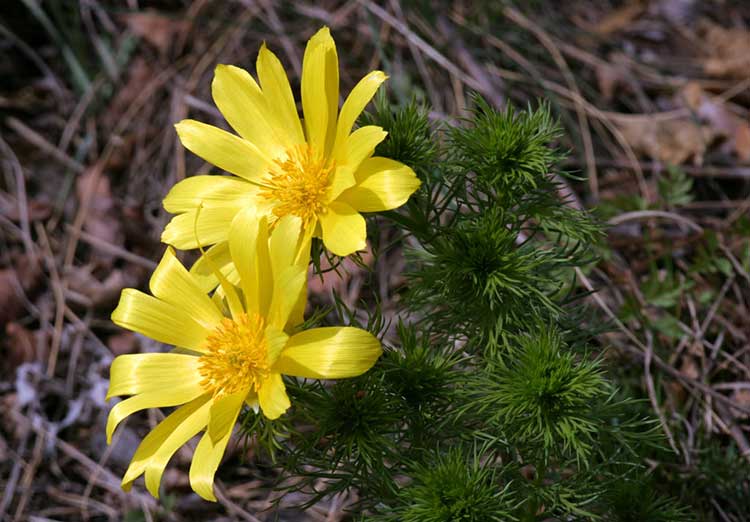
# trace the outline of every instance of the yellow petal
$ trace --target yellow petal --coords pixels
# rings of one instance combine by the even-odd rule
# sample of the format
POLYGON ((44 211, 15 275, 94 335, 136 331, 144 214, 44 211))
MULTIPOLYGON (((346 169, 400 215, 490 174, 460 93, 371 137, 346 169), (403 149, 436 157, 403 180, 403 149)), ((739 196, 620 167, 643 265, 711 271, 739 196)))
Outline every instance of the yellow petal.
POLYGON ((172 187, 163 201, 164 208, 171 213, 181 213, 196 209, 200 205, 207 207, 225 206, 228 201, 242 201, 247 205, 251 205, 258 190, 257 185, 252 184, 241 178, 232 176, 210 175, 199 175, 189 177, 179 182, 172 187))
POLYGON ((338 59, 335 44, 327 27, 323 27, 308 41, 303 60, 301 85, 302 101, 307 140, 315 149, 327 156, 330 152, 335 138, 336 120, 338 109, 338 92, 339 84, 338 59))
POLYGON ((248 208, 237 214, 233 221, 229 233, 229 246, 232 260, 239 274, 241 286, 245 297, 247 310, 255 312, 265 317, 267 313, 273 289, 273 279, 268 250, 268 228, 267 219, 263 216, 258 216, 253 208, 248 208))
POLYGON ((305 285, 310 245, 308 241, 301 247, 301 221, 296 216, 287 216, 278 220, 270 239, 269 248, 270 264, 272 268, 274 281, 269 312, 269 324, 283 330, 292 312, 298 304, 298 296, 305 285))
POLYGON ((307 272, 306 267, 290 266, 285 269, 278 277, 274 277, 273 290, 273 294, 268 315, 268 324, 282 330, 286 328, 290 316, 297 305, 297 301, 301 290, 306 285, 307 279, 307 272))
POLYGON ((304 135, 294 99, 287 75, 281 63, 274 53, 267 49, 264 42, 260 50, 256 64, 256 68, 263 94, 267 100, 268 106, 272 108, 281 127, 288 133, 291 145, 304 143, 304 135))
MULTIPOLYGON (((269 247, 269 252, 272 269, 277 273, 287 267, 291 266, 297 262, 300 247, 301 231, 301 221, 299 217, 290 215, 281 218, 276 222, 270 238, 269 247)), ((300 262, 306 267, 309 259, 309 251, 307 255, 299 256, 300 262)))
POLYGON ((168 247, 155 271, 150 278, 149 287, 154 296, 187 312, 194 320, 208 329, 214 329, 224 317, 220 310, 214 305, 207 293, 202 291, 197 282, 177 258, 172 248, 168 247))
POLYGON ((388 77, 381 71, 372 71, 359 81, 348 96, 343 105, 338 119, 335 146, 335 151, 344 146, 354 124, 359 116, 375 94, 379 87, 388 77))
POLYGON ((382 352, 380 342, 370 333, 361 329, 350 327, 327 327, 307 330, 294 335, 290 338, 275 365, 272 369, 286 375, 308 378, 325 379, 333 379, 357 376, 371 368, 382 352))
POLYGON ((227 206, 213 207, 204 207, 174 216, 165 228, 161 237, 162 242, 169 244, 178 249, 185 250, 197 248, 199 244, 204 247, 227 240, 229 227, 235 216, 245 205, 240 201, 227 202, 227 206))
POLYGON ((273 112, 277 108, 268 106, 267 102, 259 86, 248 72, 238 67, 223 64, 216 67, 214 79, 212 83, 212 93, 214 101, 226 120, 238 134, 264 152, 271 158, 275 157, 291 144, 288 140, 285 130, 274 124, 273 112))
POLYGON ((345 202, 358 211, 363 212, 374 212, 394 209, 404 204, 408 199, 419 187, 421 183, 411 168, 399 162, 384 157, 373 157, 363 161, 356 173, 357 184, 340 195, 339 201, 345 202))
POLYGON ((142 393, 163 392, 165 396, 169 395, 169 390, 183 384, 190 384, 201 380, 198 368, 199 357, 187 354, 171 353, 148 353, 144 354, 131 354, 121 355, 115 358, 110 368, 110 385, 105 401, 114 396, 125 395, 134 395, 142 393))
POLYGON ((298 326, 304 322, 304 314, 307 303, 307 285, 303 285, 298 296, 295 304, 291 312, 287 321, 287 331, 291 332, 298 326))
POLYGON ((150 432, 146 436, 138 447, 122 480, 122 489, 129 490, 133 483, 145 470, 151 460, 160 449, 170 435, 186 421, 195 415, 201 416, 205 413, 205 418, 207 419, 210 394, 207 394, 179 408, 169 415, 150 432))
MULTIPOLYGON (((204 434, 200 440, 193 456, 189 473, 189 478, 192 489, 205 500, 216 502, 216 498, 213 492, 213 483, 215 474, 224 453, 232 432, 232 429, 226 431, 223 437, 214 443, 208 433, 204 434)), ((237 414, 231 421, 231 426, 235 423, 237 414)))
POLYGON ((134 289, 123 289, 117 308, 113 312, 111 317, 113 322, 119 326, 140 333, 157 341, 198 351, 202 351, 204 341, 210 331, 197 322, 182 309, 134 289))
POLYGON ((319 216, 322 229, 322 237, 326 248, 336 255, 343 256, 349 255, 358 250, 366 248, 366 226, 364 218, 348 204, 336 201, 330 204, 327 212, 319 216))
POLYGON ((267 380, 263 384, 258 393, 260 407, 266 417, 272 420, 277 418, 287 410, 290 406, 290 402, 282 379, 280 373, 271 373, 267 380))
POLYGON ((200 385, 200 379, 189 380, 182 376, 181 381, 170 387, 165 384, 159 390, 153 385, 153 390, 125 399, 114 405, 108 416, 106 427, 107 444, 111 443, 113 433, 120 422, 128 416, 138 411, 151 408, 178 406, 190 402, 206 392, 200 385))
POLYGON ((181 142, 187 149, 221 169, 251 181, 259 179, 266 171, 266 167, 270 161, 263 151, 248 141, 216 127, 193 120, 183 120, 175 126, 181 142))
POLYGON ((254 411, 254 413, 258 414, 260 410, 259 408, 258 395, 256 391, 249 391, 245 399, 245 404, 254 411))
POLYGON ((285 332, 272 326, 266 329, 265 334, 268 352, 267 359, 269 366, 273 366, 284 348, 289 337, 285 332))
POLYGON ((233 394, 225 395, 215 398, 211 407, 208 428, 208 433, 211 439, 214 444, 218 443, 232 428, 248 392, 245 390, 233 394))
POLYGON ((353 167, 346 165, 337 166, 333 174, 333 178, 328 193, 328 200, 329 202, 337 199, 342 192, 352 187, 356 184, 356 180, 353 167))
POLYGON ((377 145, 384 140, 387 134, 381 127, 370 125, 358 129, 351 134, 345 141, 345 146, 338 148, 337 153, 335 157, 338 165, 343 165, 356 170, 364 160, 372 155, 377 145))
POLYGON ((216 289, 219 284, 219 282, 214 270, 219 270, 228 281, 234 285, 239 285, 239 276, 233 263, 232 262, 228 242, 224 241, 211 247, 194 263, 190 269, 190 273, 203 292, 209 293, 216 289))
POLYGON ((145 467, 145 483, 148 490, 154 497, 158 498, 160 481, 167 464, 176 451, 193 437, 206 427, 209 418, 210 400, 204 404, 177 426, 162 442, 158 449, 147 461, 145 467))

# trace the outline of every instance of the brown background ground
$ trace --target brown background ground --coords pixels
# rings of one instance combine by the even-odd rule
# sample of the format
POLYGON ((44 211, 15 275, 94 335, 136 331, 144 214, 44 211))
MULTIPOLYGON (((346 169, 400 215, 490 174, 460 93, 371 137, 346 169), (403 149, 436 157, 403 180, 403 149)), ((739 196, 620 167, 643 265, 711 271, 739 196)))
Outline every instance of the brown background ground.
MULTIPOLYGON (((339 48, 343 94, 368 70, 382 67, 391 77, 387 88, 394 102, 417 96, 431 105, 435 120, 465 116, 469 92, 478 91, 497 107, 547 98, 567 131, 562 145, 572 150, 566 166, 589 177, 571 189, 571 203, 594 208, 612 225, 601 263, 580 283, 602 289, 592 303, 619 318, 616 330, 602 337, 620 368, 619 385, 650 400, 675 451, 674 463, 651 463, 675 478, 675 493, 685 493, 701 464, 704 451, 718 451, 721 462, 750 459, 750 320, 749 184, 750 176, 750 6, 746 2, 685 0, 572 1, 419 3, 222 1, 7 1, 0 11, 0 159, 0 326, 6 333, 0 340, 0 520, 269 520, 278 513, 263 512, 272 494, 263 487, 274 474, 234 447, 220 473, 221 503, 208 504, 189 494, 186 471, 191 451, 180 450, 163 479, 169 496, 157 504, 139 485, 125 495, 118 482, 140 437, 159 419, 156 411, 130 419, 109 448, 103 440, 109 363, 118 354, 158 349, 150 341, 118 329, 107 320, 123 286, 143 286, 163 248, 157 239, 168 218, 159 203, 172 183, 208 168, 181 147, 171 125, 186 117, 223 124, 210 98, 211 71, 218 62, 252 69, 262 40, 278 53, 297 86, 304 41, 324 23, 330 26, 339 48)), ((281 511, 282 520, 343 520, 348 499, 336 497, 302 513, 281 511)), ((355 302, 360 282, 354 269, 351 279, 319 285, 315 290, 325 296, 335 284, 355 302)), ((716 520, 740 520, 707 495, 704 514, 716 520)), ((747 479, 737 478, 738 493, 747 492, 747 479)))

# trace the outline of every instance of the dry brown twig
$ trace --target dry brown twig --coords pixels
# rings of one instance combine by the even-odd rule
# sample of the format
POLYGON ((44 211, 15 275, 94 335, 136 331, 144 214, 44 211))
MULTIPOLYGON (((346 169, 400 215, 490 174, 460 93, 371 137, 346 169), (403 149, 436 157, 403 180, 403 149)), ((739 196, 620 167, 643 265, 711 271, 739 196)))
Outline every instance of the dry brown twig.
POLYGON ((591 194, 595 202, 599 200, 598 178, 592 138, 584 105, 585 100, 568 65, 559 49, 549 34, 541 27, 533 22, 517 10, 511 7, 506 7, 503 11, 506 17, 512 20, 522 27, 533 33, 542 44, 550 53, 553 59, 561 71, 569 89, 575 94, 574 100, 575 108, 582 139, 587 168, 587 177, 591 194))

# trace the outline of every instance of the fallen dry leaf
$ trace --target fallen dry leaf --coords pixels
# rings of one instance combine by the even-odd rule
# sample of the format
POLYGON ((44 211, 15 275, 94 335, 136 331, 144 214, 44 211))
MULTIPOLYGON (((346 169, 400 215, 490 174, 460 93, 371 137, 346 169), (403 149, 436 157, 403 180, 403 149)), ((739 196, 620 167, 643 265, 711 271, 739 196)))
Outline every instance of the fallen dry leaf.
MULTIPOLYGON (((42 199, 28 200, 27 207, 28 217, 30 222, 46 220, 51 214, 52 206, 48 201, 42 199)), ((21 219, 21 215, 20 208, 17 201, 14 200, 10 205, 3 209, 3 215, 12 221, 19 222, 21 219)))
POLYGON ((637 1, 631 1, 619 8, 612 11, 603 17, 595 24, 585 23, 588 29, 603 36, 623 30, 633 23, 633 21, 643 13, 646 7, 643 2, 637 1))
POLYGON ((624 77, 622 70, 609 64, 600 64, 595 69, 595 73, 599 90, 606 101, 612 101, 616 88, 623 83, 624 77))
MULTIPOLYGON (((10 322, 6 324, 5 331, 6 336, 5 341, 5 345, 7 349, 7 356, 3 359, 8 368, 13 371, 22 364, 43 358, 47 354, 40 354, 37 357, 37 335, 42 335, 41 330, 32 331, 15 322, 10 322)), ((46 346, 48 343, 40 343, 40 346, 46 346)))
POLYGON ((734 148, 737 155, 740 160, 746 163, 750 163, 750 126, 746 121, 741 121, 735 130, 734 137, 734 148))
POLYGON ((701 47, 706 50, 708 55, 703 61, 703 67, 706 73, 714 76, 746 78, 750 69, 750 32, 741 28, 734 28, 728 29, 707 20, 702 20, 700 27, 704 42, 701 47))
POLYGON ((697 165, 701 164, 707 147, 715 139, 715 132, 710 126, 702 125, 687 117, 668 119, 655 118, 646 115, 637 118, 618 120, 617 125, 633 149, 648 156, 654 160, 675 165, 683 164, 689 160, 697 165))
POLYGON ((66 279, 70 290, 74 291, 88 298, 92 306, 110 306, 116 302, 122 289, 128 286, 137 286, 138 280, 131 274, 118 269, 110 271, 105 279, 101 282, 93 273, 94 266, 78 266, 72 268, 66 275, 66 279))
POLYGON ((710 95, 696 82, 690 82, 681 89, 677 96, 678 105, 688 106, 700 120, 710 126, 714 133, 714 137, 720 137, 725 139, 729 149, 728 153, 733 153, 743 162, 750 161, 750 127, 747 122, 730 110, 724 102, 710 95))
POLYGON ((18 317, 24 309, 25 300, 21 290, 29 297, 38 285, 42 274, 39 262, 26 256, 19 256, 14 262, 14 267, 0 270, 0 327, 18 317))
MULTIPOLYGON (((84 225, 84 230, 97 238, 114 245, 122 245, 124 241, 121 220, 118 214, 115 201, 111 193, 109 180, 102 172, 100 166, 96 165, 86 170, 77 180, 76 189, 78 200, 83 204, 88 201, 88 213, 84 225)), ((109 255, 101 253, 96 258, 105 266, 111 265, 113 258, 109 255)))
POLYGON ((129 29, 135 34, 139 36, 163 54, 167 52, 171 44, 179 33, 186 31, 190 25, 187 20, 180 20, 165 16, 160 14, 155 11, 147 10, 148 11, 127 14, 122 17, 129 29))
POLYGON ((125 354, 136 353, 138 349, 138 340, 136 336, 133 332, 127 331, 112 335, 107 340, 107 344, 114 356, 117 356, 125 354))
POLYGON ((683 26, 690 23, 694 17, 700 5, 696 0, 658 0, 655 7, 658 12, 667 20, 674 25, 683 26))
MULTIPOLYGON (((732 394, 732 400, 738 405, 745 408, 750 408, 750 389, 736 389, 732 394)), ((740 418, 746 418, 750 417, 750 415, 739 412, 735 413, 735 415, 740 418)))
POLYGON ((125 82, 117 91, 112 100, 108 105, 105 115, 103 117, 103 123, 106 128, 113 128, 122 116, 143 91, 144 86, 156 75, 155 67, 143 57, 139 56, 133 59, 128 66, 125 82))
POLYGON ((682 359, 678 369, 681 374, 686 377, 694 380, 700 378, 700 371, 697 363, 695 357, 686 356, 682 358, 682 359))

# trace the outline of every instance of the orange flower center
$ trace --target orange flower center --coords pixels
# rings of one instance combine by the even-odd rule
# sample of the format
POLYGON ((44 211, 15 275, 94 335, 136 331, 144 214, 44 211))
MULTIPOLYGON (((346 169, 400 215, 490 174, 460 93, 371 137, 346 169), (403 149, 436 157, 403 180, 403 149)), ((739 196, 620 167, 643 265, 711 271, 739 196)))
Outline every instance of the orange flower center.
POLYGON ((267 359, 267 345, 265 337, 265 322, 258 314, 243 314, 234 320, 225 318, 207 339, 207 352, 200 356, 199 371, 203 378, 201 385, 216 396, 235 393, 244 390, 257 392, 261 385, 269 375, 270 369, 267 359))
POLYGON ((306 226, 314 221, 318 215, 324 212, 326 193, 330 184, 331 173, 334 168, 333 162, 328 163, 325 157, 317 153, 308 143, 294 147, 288 150, 284 158, 275 160, 270 170, 270 178, 260 192, 261 197, 275 203, 273 213, 278 217, 293 215, 300 217, 306 226))

